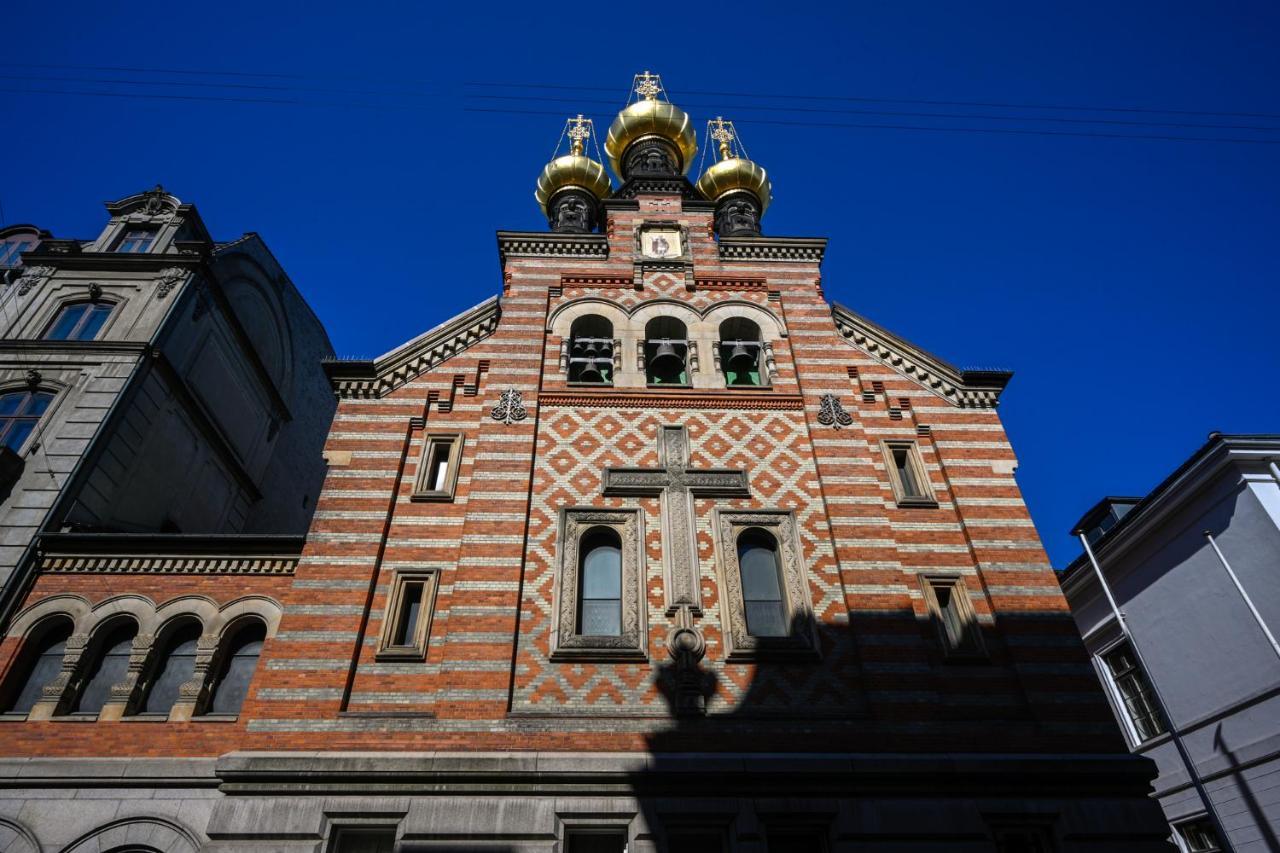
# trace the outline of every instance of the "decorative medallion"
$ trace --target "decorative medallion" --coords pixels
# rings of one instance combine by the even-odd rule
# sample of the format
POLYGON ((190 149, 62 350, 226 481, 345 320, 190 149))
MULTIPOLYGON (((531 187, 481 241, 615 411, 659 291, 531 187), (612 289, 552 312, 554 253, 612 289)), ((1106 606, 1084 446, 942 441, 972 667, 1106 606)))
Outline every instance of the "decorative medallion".
POLYGON ((833 394, 827 394, 822 396, 820 403, 820 410, 817 418, 820 424, 831 426, 838 430, 843 426, 848 426, 852 424, 852 417, 844 410, 838 397, 833 394))
POLYGON ((527 417, 527 412, 522 402, 521 391, 514 389, 507 389, 502 392, 499 402, 491 411, 492 418, 507 425, 523 420, 527 417))
POLYGON ((160 275, 156 280, 156 299, 164 299, 186 275, 186 271, 180 267, 170 267, 163 270, 160 275))
POLYGON ((674 228, 645 228, 640 235, 640 252, 645 258, 661 259, 680 258, 684 256, 681 230, 674 228))
POLYGON ((36 266, 26 269, 22 275, 16 280, 17 292, 19 296, 26 295, 34 287, 37 282, 53 274, 55 270, 50 266, 36 266))

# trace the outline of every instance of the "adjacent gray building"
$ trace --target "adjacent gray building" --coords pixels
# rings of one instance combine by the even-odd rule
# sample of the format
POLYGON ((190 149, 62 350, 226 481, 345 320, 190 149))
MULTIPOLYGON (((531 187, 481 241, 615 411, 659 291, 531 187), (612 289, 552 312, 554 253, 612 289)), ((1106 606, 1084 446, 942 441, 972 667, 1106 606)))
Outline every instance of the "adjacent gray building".
POLYGON ((1062 574, 1061 585, 1131 750, 1154 759, 1160 770, 1154 792, 1169 819, 1175 839, 1184 851, 1280 851, 1280 647, 1276 640, 1280 622, 1280 435, 1213 435, 1202 448, 1144 498, 1106 498, 1088 512, 1073 531, 1085 550, 1062 574))
POLYGON ((0 576, 3 587, 1 620, 29 582, 41 533, 150 534, 306 533, 325 469, 321 451, 336 404, 319 362, 333 353, 325 330, 259 236, 250 233, 227 243, 212 240, 195 208, 159 188, 106 204, 109 220, 94 239, 62 239, 32 225, 0 228, 0 576))

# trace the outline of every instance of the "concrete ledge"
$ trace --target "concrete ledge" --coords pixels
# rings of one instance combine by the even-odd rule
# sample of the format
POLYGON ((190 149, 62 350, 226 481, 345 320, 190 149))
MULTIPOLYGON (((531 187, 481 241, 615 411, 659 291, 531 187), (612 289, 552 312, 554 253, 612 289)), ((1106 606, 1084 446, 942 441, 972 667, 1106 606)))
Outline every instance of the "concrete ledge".
POLYGON ((0 758, 0 788, 65 787, 116 787, 145 785, 160 787, 216 787, 219 781, 216 775, 216 759, 208 758, 0 758))

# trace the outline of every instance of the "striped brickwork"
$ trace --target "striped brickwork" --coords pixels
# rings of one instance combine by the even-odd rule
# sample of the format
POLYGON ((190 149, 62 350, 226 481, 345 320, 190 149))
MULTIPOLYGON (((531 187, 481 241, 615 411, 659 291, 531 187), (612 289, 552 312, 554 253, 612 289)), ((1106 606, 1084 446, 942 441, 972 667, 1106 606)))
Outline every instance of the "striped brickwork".
MULTIPOLYGON (((914 378, 884 352, 841 333, 822 292, 817 258, 753 256, 738 248, 724 261, 706 209, 684 210, 676 197, 642 196, 637 206, 610 209, 607 259, 516 251, 506 257, 499 318, 431 368, 341 399, 327 445, 330 466, 304 552, 292 575, 228 579, 225 595, 237 584, 270 583, 285 611, 277 634, 268 643, 248 701, 236 723, 219 723, 216 750, 207 723, 62 726, 57 740, 47 736, 52 723, 6 725, 8 750, 88 754, 131 747, 143 733, 156 753, 215 754, 238 749, 623 750, 652 748, 651 736, 672 728, 660 676, 668 661, 659 499, 601 497, 601 471, 608 466, 656 466, 658 428, 683 424, 690 438, 692 466, 747 470, 752 497, 696 500, 697 554, 711 716, 688 743, 702 749, 1044 752, 1115 751, 1114 729, 1013 476, 1015 457, 994 409, 914 378), (771 343, 777 371, 769 390, 573 388, 561 368, 562 336, 551 329, 557 311, 586 299, 604 300, 625 314, 666 299, 702 315, 730 302, 769 312, 784 333, 771 343), (643 508, 648 662, 551 661, 550 642, 557 563, 557 512, 571 506, 643 508), (713 513, 718 508, 794 511, 822 655, 817 662, 726 661, 713 513), (376 652, 392 578, 398 569, 439 570, 426 661, 380 660, 376 652), (977 614, 989 658, 981 662, 948 663, 941 654, 920 578, 933 572, 962 577, 977 614), (464 444, 454 500, 423 502, 411 499, 425 438, 434 431, 463 433, 464 444), (916 440, 937 506, 899 508, 879 444, 886 439, 916 440), (687 228, 692 264, 658 269, 635 263, 636 227, 657 220, 687 228), (520 391, 526 417, 500 420, 491 416, 504 391, 520 391), (821 399, 836 397, 850 422, 823 423, 821 399)), ((145 583, 158 603, 167 577, 115 573, 99 580, 102 595, 145 583)), ((37 591, 96 579, 80 573, 44 576, 37 591)), ((699 374, 712 371, 713 353, 702 351, 699 374)))

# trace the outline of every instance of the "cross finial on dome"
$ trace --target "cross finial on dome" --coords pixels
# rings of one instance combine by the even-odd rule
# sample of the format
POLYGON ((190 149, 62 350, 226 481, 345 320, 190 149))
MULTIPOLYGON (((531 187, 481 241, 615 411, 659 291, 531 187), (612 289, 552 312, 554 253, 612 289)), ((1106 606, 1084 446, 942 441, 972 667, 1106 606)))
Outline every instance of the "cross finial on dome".
POLYGON ((712 126, 710 133, 711 138, 719 144, 719 149, 722 161, 735 157, 732 148, 732 143, 736 137, 732 122, 724 120, 720 115, 708 123, 712 126))
POLYGON ((591 136, 592 120, 585 118, 582 114, 578 114, 576 118, 572 118, 568 120, 570 126, 566 133, 571 140, 571 153, 575 155, 582 155, 585 142, 591 136))
POLYGON ((636 76, 635 92, 647 100, 656 100, 657 95, 663 91, 659 75, 651 74, 647 69, 644 72, 636 76))

